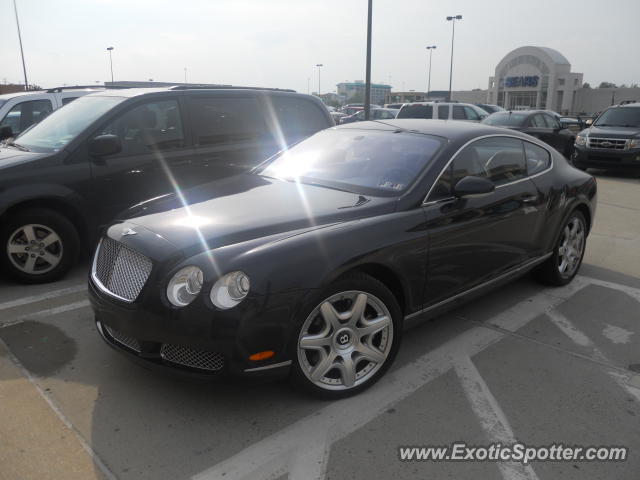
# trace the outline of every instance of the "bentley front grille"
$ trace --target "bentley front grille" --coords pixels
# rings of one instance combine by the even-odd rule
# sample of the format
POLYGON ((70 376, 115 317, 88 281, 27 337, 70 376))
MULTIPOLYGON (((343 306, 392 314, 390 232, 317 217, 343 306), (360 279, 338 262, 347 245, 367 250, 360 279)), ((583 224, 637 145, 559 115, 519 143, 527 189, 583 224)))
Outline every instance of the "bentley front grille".
POLYGON ((132 302, 136 300, 147 280, 152 268, 151 260, 121 243, 109 238, 103 238, 98 247, 94 260, 92 275, 98 287, 106 293, 126 302, 132 302))

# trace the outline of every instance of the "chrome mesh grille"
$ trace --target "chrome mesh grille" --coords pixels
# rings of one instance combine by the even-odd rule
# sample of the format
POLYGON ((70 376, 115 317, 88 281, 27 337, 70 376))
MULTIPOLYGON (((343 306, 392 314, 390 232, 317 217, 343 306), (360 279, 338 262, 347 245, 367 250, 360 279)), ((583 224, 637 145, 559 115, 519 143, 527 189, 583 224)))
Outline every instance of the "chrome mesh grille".
POLYGON ((589 147, 592 148, 605 149, 620 150, 624 150, 627 145, 627 139, 611 138, 601 138, 589 137, 589 147))
POLYGON ((105 329, 114 340, 123 345, 139 353, 141 352, 141 348, 138 340, 122 333, 105 325, 105 329))
POLYGON ((98 281, 98 286, 107 293, 126 301, 133 302, 138 296, 147 280, 152 268, 152 262, 145 256, 133 250, 121 243, 108 238, 102 238, 94 260, 93 273, 94 279, 98 281))
POLYGON ((162 344, 160 355, 163 359, 170 362, 190 367, 206 370, 219 370, 223 368, 224 364, 224 359, 223 355, 215 352, 203 351, 170 344, 162 344))

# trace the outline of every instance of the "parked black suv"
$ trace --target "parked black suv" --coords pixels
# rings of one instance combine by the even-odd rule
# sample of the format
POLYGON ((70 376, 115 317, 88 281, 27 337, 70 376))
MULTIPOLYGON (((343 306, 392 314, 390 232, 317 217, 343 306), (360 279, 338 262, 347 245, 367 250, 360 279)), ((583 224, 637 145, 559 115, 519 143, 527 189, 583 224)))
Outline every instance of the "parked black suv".
POLYGON ((598 168, 626 168, 635 167, 640 168, 640 103, 629 103, 629 104, 613 106, 602 112, 590 127, 580 132, 576 138, 573 165, 584 170, 589 167, 598 168))
POLYGON ((173 87, 160 89, 137 89, 99 92, 85 96, 58 110, 0 149, 0 265, 16 279, 30 283, 48 282, 61 277, 72 267, 79 253, 91 250, 100 228, 125 209, 144 200, 168 194, 181 195, 182 190, 249 169, 283 148, 334 124, 327 110, 316 97, 283 90, 236 88, 207 89, 173 87))

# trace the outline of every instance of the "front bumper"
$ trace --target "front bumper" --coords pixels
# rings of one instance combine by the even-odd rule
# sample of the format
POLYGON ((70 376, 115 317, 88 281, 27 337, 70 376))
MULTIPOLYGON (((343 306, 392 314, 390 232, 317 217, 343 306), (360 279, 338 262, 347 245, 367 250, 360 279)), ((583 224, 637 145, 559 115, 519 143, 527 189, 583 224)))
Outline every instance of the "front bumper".
POLYGON ((288 349, 289 340, 294 328, 295 313, 291 307, 303 293, 273 295, 269 302, 262 298, 248 298, 238 306, 227 311, 213 311, 203 299, 181 309, 174 309, 153 300, 153 292, 143 292, 139 302, 126 304, 104 294, 91 279, 88 289, 98 331, 107 344, 138 363, 199 379, 214 379, 228 376, 270 379, 286 376, 289 370, 291 355, 288 349), (275 351, 275 356, 261 361, 251 361, 247 358, 252 354, 268 350, 275 351))
POLYGON ((598 168, 640 168, 640 149, 626 150, 619 150, 597 149, 589 148, 582 146, 576 146, 573 161, 576 166, 598 168))

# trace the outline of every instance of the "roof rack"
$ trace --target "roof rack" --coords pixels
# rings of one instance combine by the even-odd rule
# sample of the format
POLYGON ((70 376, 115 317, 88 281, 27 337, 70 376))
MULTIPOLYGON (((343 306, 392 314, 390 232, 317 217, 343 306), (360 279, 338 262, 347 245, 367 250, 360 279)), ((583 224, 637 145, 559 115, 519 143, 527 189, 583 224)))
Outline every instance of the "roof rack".
POLYGON ((625 105, 639 103, 637 100, 625 100, 620 102, 619 105, 625 105))
POLYGON ((68 86, 56 87, 47 89, 43 89, 48 93, 59 93, 65 90, 88 89, 117 89, 128 88, 126 87, 116 86, 94 85, 78 85, 74 86, 68 86))
POLYGON ((196 90, 200 89, 217 90, 221 89, 248 90, 276 91, 287 92, 291 92, 296 93, 296 91, 292 89, 286 89, 263 87, 247 87, 243 86, 221 85, 177 85, 168 88, 171 90, 196 90))

